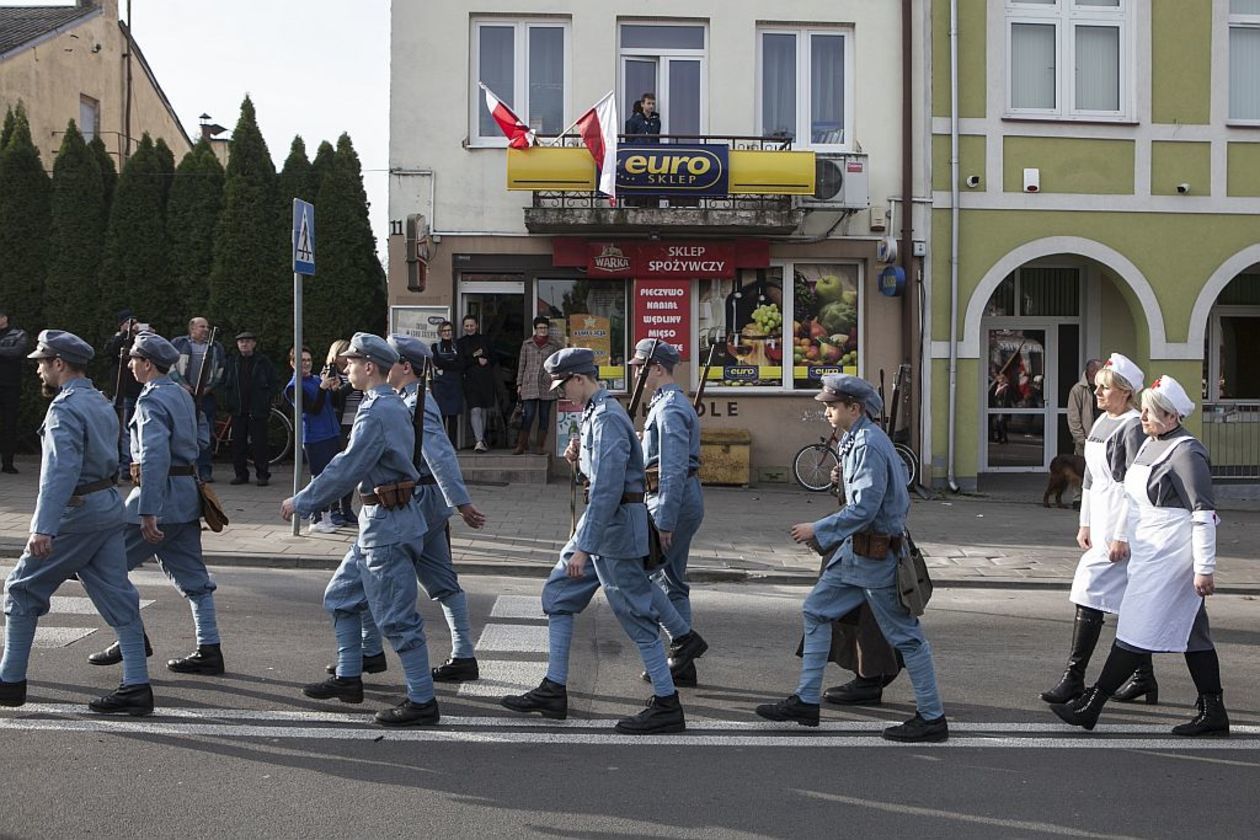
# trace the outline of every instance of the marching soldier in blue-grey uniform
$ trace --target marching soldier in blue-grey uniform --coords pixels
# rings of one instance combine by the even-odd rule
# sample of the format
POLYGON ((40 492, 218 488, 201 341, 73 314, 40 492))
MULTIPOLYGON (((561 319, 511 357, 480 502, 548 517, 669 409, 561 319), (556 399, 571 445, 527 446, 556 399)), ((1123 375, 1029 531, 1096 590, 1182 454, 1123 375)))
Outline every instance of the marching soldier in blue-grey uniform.
POLYGON ((306 696, 354 703, 363 702, 361 616, 365 604, 402 661, 407 687, 407 698, 394 708, 376 712, 375 721, 386 726, 435 725, 439 720, 422 618, 417 609, 417 585, 414 561, 428 527, 414 495, 419 474, 413 463, 414 437, 411 413, 388 383, 387 375, 399 356, 382 337, 357 332, 342 357, 347 360, 347 375, 351 385, 364 393, 347 446, 301 493, 282 502, 281 515, 288 521, 296 513, 305 517, 325 508, 357 486, 362 504, 358 537, 325 592, 324 605, 332 616, 338 643, 338 662, 335 676, 304 688, 306 696), (349 572, 352 562, 358 574, 349 572))
MULTIPOLYGON (((189 393, 168 375, 180 356, 176 347, 153 331, 138 334, 130 351, 130 369, 142 387, 130 424, 132 490, 126 501, 125 539, 128 571, 156 555, 162 569, 191 606, 198 649, 188 656, 167 661, 167 669, 179 673, 210 675, 223 674, 224 668, 213 594, 217 587, 204 563, 201 536, 201 505, 196 476, 196 462, 199 452, 197 411, 189 393)), ((87 658, 94 665, 111 665, 121 660, 117 643, 87 658)), ((146 654, 151 651, 146 637, 146 654)))
MULTIPOLYGON (((659 633, 660 623, 682 623, 661 591, 652 584, 643 566, 648 550, 648 522, 643 490, 644 472, 641 450, 628 414, 600 383, 592 350, 569 347, 550 356, 543 366, 565 398, 585 406, 581 424, 580 449, 571 444, 566 457, 577 459, 589 481, 589 500, 575 533, 562 550, 559 561, 544 586, 542 604, 549 625, 549 655, 547 675, 538 687, 523 695, 504 697, 501 703, 516 712, 541 712, 544 717, 561 720, 567 716, 568 661, 575 614, 584 609, 600 585, 625 632, 636 643, 655 692, 643 711, 616 723, 616 731, 627 734, 658 734, 684 731, 684 715, 659 633), (666 620, 665 610, 674 614, 666 620)), ((674 666, 681 671, 708 648, 701 636, 690 629, 674 637, 674 666)))
MULTIPOLYGON (((426 393, 420 440, 416 448, 423 454, 416 465, 420 473, 416 495, 428 528, 415 560, 420 585, 429 597, 441 604, 452 638, 452 651, 449 659, 432 670, 433 680, 440 682, 463 682, 479 679, 479 669, 474 653, 465 592, 461 588, 451 558, 448 519, 454 507, 470 527, 478 529, 485 525, 485 516, 473 505, 463 480, 454 448, 444 431, 438 404, 431 394, 426 393)), ((394 334, 386 341, 400 356, 390 372, 389 383, 403 398, 414 418, 421 383, 420 374, 431 355, 429 345, 411 336, 394 334)), ((387 670, 379 631, 365 610, 363 615, 363 670, 372 673, 387 670)), ((328 672, 336 675, 336 665, 330 665, 328 672)))
POLYGON ((123 504, 114 482, 118 467, 118 421, 112 406, 85 375, 85 369, 95 352, 85 341, 68 332, 47 329, 39 334, 37 347, 28 357, 36 360, 45 395, 53 398, 40 431, 43 451, 38 496, 26 548, 6 582, 4 609, 6 616, 4 652, 0 667, 0 706, 22 706, 26 699, 26 671, 38 619, 49 611, 51 597, 63 581, 77 576, 98 611, 118 636, 123 662, 123 678, 119 689, 88 704, 92 712, 148 715, 155 706, 147 672, 138 592, 128 580, 123 539, 123 504))
POLYGON ((855 376, 834 373, 823 377, 822 389, 815 399, 824 403, 827 420, 844 433, 840 445, 846 506, 817 522, 795 524, 790 533, 797 542, 816 540, 819 545, 834 548, 821 577, 803 604, 804 638, 801 678, 796 693, 777 703, 757 706, 756 713, 766 719, 818 726, 821 680, 831 645, 831 623, 866 600, 887 640, 902 654, 915 691, 917 712, 908 722, 883 730, 885 739, 909 742, 938 742, 948 739, 948 727, 937 688, 931 650, 917 618, 899 602, 896 585, 897 557, 909 548, 903 535, 909 505, 904 468, 888 437, 871 418, 879 414, 883 404, 873 385, 855 376))
MULTIPOLYGON (((648 509, 659 531, 666 563, 651 576, 688 626, 693 621, 686 574, 690 545, 703 520, 704 506, 699 476, 700 456, 700 427, 698 415, 684 392, 675 382, 672 372, 680 360, 679 350, 668 343, 645 338, 637 344, 630 365, 648 365, 646 387, 654 392, 642 433, 648 509)), ((673 669, 675 685, 694 686, 697 682, 694 660, 682 670, 673 669)))

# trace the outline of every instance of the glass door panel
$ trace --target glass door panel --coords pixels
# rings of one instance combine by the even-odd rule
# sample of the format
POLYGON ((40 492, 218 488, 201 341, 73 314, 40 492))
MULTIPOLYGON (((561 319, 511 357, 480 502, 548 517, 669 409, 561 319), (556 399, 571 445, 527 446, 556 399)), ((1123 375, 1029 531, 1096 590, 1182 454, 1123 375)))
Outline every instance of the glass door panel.
POLYGON ((987 329, 988 365, 985 418, 987 439, 986 466, 990 469, 1024 469, 1044 467, 1047 463, 1047 414, 1057 415, 1059 409, 1052 403, 1048 408, 1044 396, 1047 380, 1048 337, 1047 329, 987 329))
POLYGON ((668 59, 668 99, 657 107, 663 106, 663 116, 662 133, 678 135, 698 135, 701 130, 700 120, 701 110, 701 63, 699 59, 668 59))

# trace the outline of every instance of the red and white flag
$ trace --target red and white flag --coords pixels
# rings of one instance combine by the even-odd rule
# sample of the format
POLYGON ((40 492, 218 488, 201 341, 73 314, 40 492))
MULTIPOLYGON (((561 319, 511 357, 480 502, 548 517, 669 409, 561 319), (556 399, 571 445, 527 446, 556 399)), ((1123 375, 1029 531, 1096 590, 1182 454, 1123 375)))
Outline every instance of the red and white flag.
POLYGON ((524 149, 536 144, 535 132, 528 126, 484 84, 479 82, 479 86, 483 89, 487 108, 498 125, 509 140, 509 147, 519 149, 524 149))
POLYGON ((599 191, 615 200, 615 191, 617 160, 618 134, 619 126, 614 95, 611 91, 577 120, 576 125, 583 142, 591 153, 599 170, 599 191))

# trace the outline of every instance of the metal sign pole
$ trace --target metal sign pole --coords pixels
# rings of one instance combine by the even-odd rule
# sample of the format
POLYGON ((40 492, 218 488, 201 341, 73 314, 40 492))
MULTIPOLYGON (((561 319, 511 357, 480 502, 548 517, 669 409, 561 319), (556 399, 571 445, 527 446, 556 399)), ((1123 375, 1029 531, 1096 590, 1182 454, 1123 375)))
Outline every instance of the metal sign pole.
MULTIPOLYGON (((293 276, 293 301, 294 369, 295 383, 293 403, 294 411, 294 450, 293 495, 296 496, 302 488, 301 478, 303 462, 302 429, 303 381, 302 360, 302 274, 295 272, 293 276)), ((295 515, 292 519, 292 536, 300 536, 301 516, 295 515)))

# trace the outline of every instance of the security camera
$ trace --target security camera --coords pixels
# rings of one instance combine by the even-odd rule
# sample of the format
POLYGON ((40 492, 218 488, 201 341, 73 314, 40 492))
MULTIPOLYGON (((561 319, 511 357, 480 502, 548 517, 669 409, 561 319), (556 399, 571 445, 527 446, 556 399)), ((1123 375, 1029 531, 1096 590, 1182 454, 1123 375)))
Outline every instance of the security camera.
POLYGON ((1190 184, 1186 183, 1179 183, 1176 188, 1179 194, 1185 194, 1189 193, 1191 189, 1190 184))
POLYGON ((966 186, 973 189, 978 187, 982 181, 979 175, 971 175, 966 178, 966 186))

